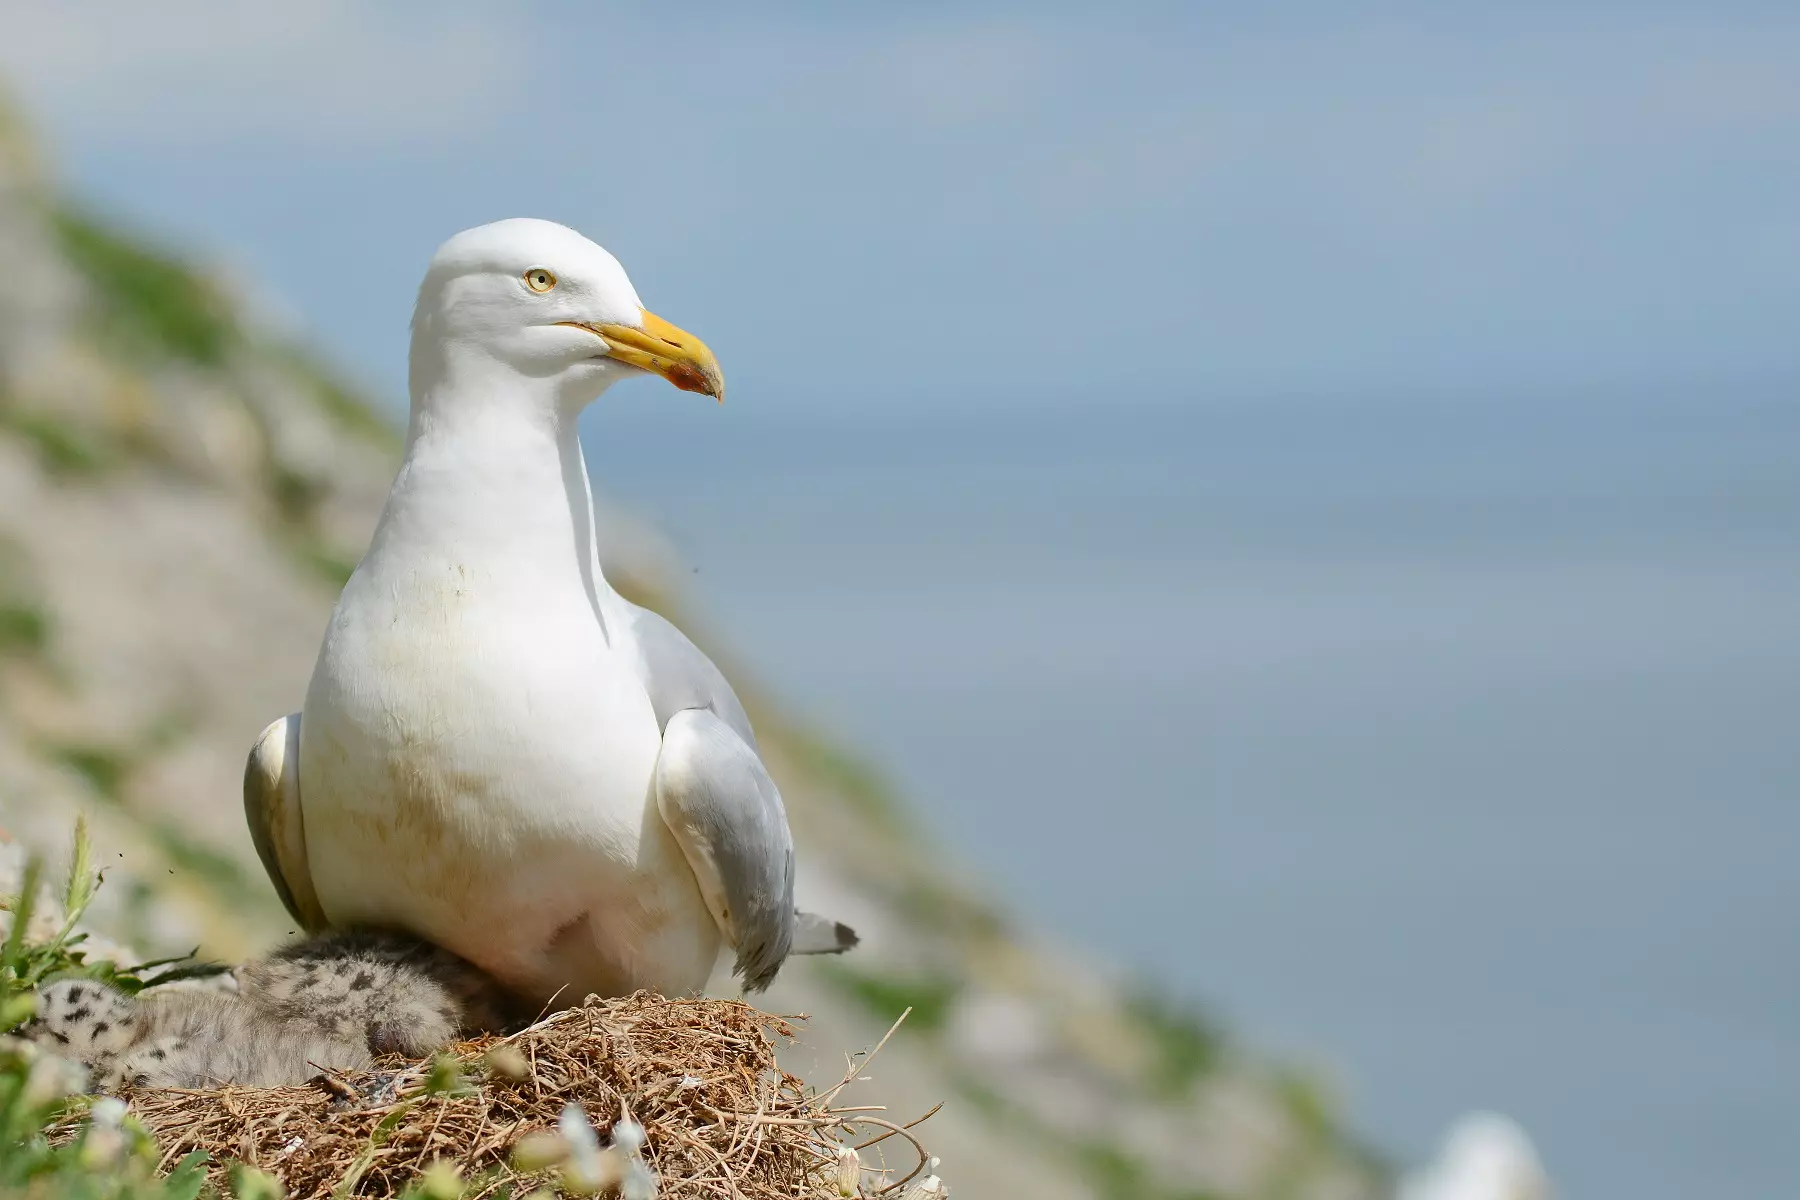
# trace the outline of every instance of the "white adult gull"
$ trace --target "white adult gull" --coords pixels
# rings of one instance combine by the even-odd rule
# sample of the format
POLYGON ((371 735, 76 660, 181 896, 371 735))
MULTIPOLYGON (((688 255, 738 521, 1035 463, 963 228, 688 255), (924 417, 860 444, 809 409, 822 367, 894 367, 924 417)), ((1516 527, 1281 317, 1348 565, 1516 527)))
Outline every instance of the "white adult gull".
POLYGON ((794 850, 781 798, 761 760, 746 712, 715 665, 666 619, 625 601, 603 578, 589 478, 576 432, 579 413, 614 382, 650 371, 684 389, 723 398, 723 375, 704 342, 645 310, 620 264, 601 247, 558 223, 514 218, 459 233, 437 250, 418 294, 410 351, 411 412, 403 459, 367 553, 347 583, 329 624, 302 711, 270 724, 252 751, 246 771, 245 809, 260 856, 289 910, 307 928, 374 926, 406 929, 468 958, 531 1000, 622 994, 643 986, 673 995, 701 990, 726 944, 746 989, 765 988, 790 952, 840 950, 855 940, 846 928, 794 911, 794 850))

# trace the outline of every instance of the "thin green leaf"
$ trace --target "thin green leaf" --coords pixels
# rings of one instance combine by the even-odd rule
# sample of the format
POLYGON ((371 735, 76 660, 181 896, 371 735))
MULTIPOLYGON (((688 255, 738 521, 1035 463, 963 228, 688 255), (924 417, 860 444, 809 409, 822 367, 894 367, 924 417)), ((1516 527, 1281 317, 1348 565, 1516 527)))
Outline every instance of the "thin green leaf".
POLYGON ((35 855, 28 859, 22 874, 21 889, 13 905, 13 923, 4 944, 0 946, 0 969, 15 982, 23 978, 22 967, 25 961, 24 942, 26 931, 34 911, 36 895, 41 875, 41 862, 35 855))
POLYGON ((70 927, 74 924, 91 900, 97 887, 97 878, 92 874, 91 857, 91 842, 84 813, 78 814, 76 819, 70 868, 65 890, 64 908, 70 927))
POLYGON ((196 962, 189 965, 162 972, 151 978, 141 980, 140 990, 182 980, 210 978, 229 973, 230 967, 222 964, 206 962, 196 962))
POLYGON ((164 1183, 162 1200, 197 1200, 206 1184, 205 1167, 210 1160, 208 1152, 197 1150, 185 1156, 170 1172, 164 1183))
POLYGON ((200 950, 197 945, 194 949, 184 954, 161 959, 152 960, 136 963, 124 969, 131 973, 141 975, 148 970, 158 967, 187 962, 196 958, 200 950))

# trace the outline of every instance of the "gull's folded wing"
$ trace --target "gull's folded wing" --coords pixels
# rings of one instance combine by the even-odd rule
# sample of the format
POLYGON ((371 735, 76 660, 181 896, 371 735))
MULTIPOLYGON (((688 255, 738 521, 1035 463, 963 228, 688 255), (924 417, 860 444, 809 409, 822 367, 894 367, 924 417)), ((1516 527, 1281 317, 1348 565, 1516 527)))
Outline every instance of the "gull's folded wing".
POLYGON ((656 767, 655 784, 659 812, 681 847, 711 913, 736 954, 735 969, 746 990, 766 989, 792 948, 796 922, 794 902, 794 848, 780 796, 756 752, 719 716, 707 709, 683 709, 668 718, 656 767))
POLYGON ((297 712, 270 724, 259 737, 247 761, 244 782, 245 813, 255 848, 286 910, 310 933, 328 927, 313 887, 308 866, 298 781, 300 716, 297 712))
MULTIPOLYGON (((725 731, 735 734, 741 746, 734 754, 747 754, 751 761, 747 766, 774 799, 774 808, 783 837, 780 844, 792 853, 778 793, 764 770, 749 718, 730 684, 714 663, 673 624, 650 609, 629 605, 634 638, 642 658, 642 675, 667 744, 667 730, 678 715, 701 709, 724 729, 714 733, 723 744, 725 731)), ((790 954, 839 954, 857 945, 859 938, 852 928, 841 922, 809 912, 796 912, 790 954)))

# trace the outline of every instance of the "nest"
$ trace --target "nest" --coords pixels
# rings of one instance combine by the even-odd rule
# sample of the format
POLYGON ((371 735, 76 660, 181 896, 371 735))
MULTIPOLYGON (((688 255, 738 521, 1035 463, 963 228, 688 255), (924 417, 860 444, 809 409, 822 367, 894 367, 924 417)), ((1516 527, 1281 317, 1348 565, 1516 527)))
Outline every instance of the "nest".
POLYGON ((445 1087, 443 1065, 392 1062, 364 1072, 322 1075, 299 1087, 140 1091, 130 1097, 131 1110, 156 1139, 166 1168, 194 1150, 206 1151, 222 1178, 224 1160, 244 1161, 280 1179, 292 1200, 348 1195, 394 1196, 436 1163, 458 1169, 473 1200, 507 1187, 516 1195, 552 1177, 524 1173, 513 1164, 512 1148, 533 1132, 555 1129, 567 1105, 579 1104, 603 1139, 620 1120, 636 1121, 646 1133, 642 1159, 658 1174, 660 1200, 770 1200, 836 1196, 846 1147, 861 1151, 860 1195, 894 1193, 925 1171, 929 1157, 910 1129, 882 1118, 879 1106, 839 1107, 836 1097, 868 1064, 853 1057, 842 1083, 818 1095, 776 1065, 775 1046, 794 1037, 792 1019, 768 1015, 738 1001, 672 1000, 642 992, 614 1001, 593 997, 506 1038, 486 1037, 451 1047, 466 1082, 445 1087))

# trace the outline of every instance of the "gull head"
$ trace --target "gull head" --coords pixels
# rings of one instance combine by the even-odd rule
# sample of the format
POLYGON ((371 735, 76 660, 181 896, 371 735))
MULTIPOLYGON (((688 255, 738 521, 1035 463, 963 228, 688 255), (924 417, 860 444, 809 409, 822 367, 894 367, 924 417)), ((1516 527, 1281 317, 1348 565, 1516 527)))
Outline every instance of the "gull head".
POLYGON ((508 374, 544 385, 559 401, 586 404, 617 380, 644 373, 658 374, 679 388, 723 399, 724 380, 713 354, 703 341, 645 309, 620 263, 605 249, 568 227, 545 220, 516 217, 456 233, 436 251, 421 287, 413 321, 412 364, 414 400, 449 375, 490 379, 508 374))

